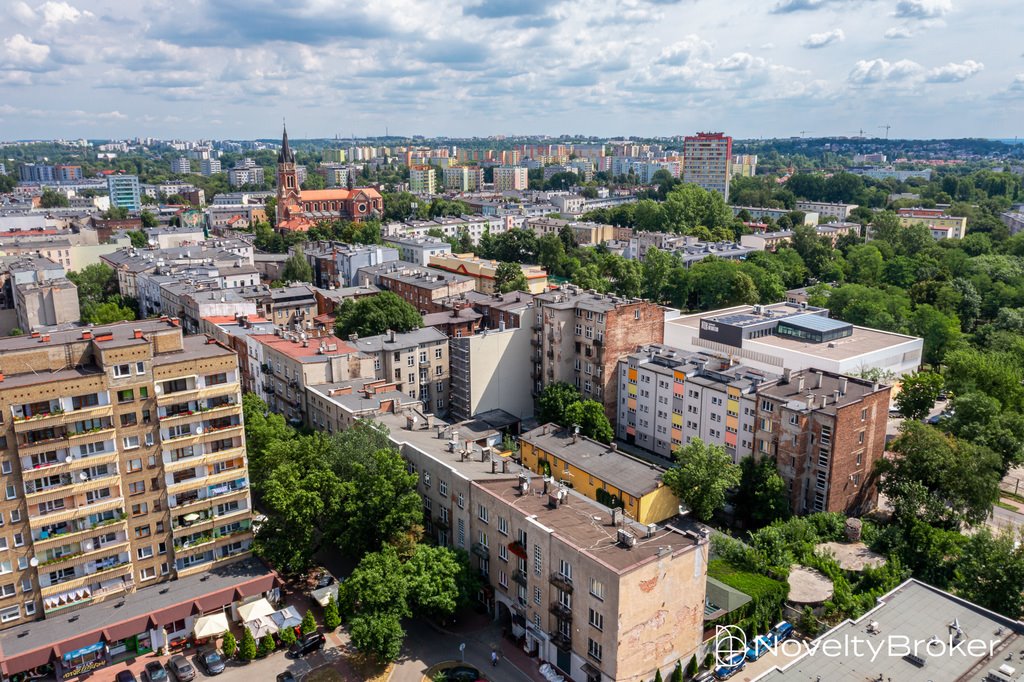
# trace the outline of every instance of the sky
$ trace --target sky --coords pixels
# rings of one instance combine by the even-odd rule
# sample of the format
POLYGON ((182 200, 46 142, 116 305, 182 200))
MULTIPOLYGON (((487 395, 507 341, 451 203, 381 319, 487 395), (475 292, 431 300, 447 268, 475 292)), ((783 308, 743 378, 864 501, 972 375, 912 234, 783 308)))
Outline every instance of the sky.
POLYGON ((668 136, 715 129, 742 138, 867 134, 903 138, 1024 136, 1024 17, 1011 0, 465 0, 131 0, 0 0, 0 139, 133 137, 242 139, 276 137, 285 118, 292 138, 384 135, 465 136, 562 134, 668 136))

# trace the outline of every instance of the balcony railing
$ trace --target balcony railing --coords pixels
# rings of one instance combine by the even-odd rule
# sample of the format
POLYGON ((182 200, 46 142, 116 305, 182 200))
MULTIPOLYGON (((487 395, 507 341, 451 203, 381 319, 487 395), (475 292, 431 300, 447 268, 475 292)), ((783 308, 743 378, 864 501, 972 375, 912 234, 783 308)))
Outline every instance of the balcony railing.
POLYGON ((475 542, 472 547, 472 553, 482 558, 487 559, 489 556, 489 547, 479 542, 475 542))
POLYGON ((570 578, 559 571, 553 571, 550 576, 549 581, 553 585, 564 592, 571 594, 573 591, 573 586, 571 578, 570 578))
POLYGON ((571 607, 556 601, 550 604, 549 611, 551 613, 561 620, 572 620, 572 612, 571 607))
POLYGON ((523 586, 528 586, 528 577, 526 571, 521 570, 517 569, 518 570, 513 571, 512 576, 513 581, 523 586))
POLYGON ((572 641, 571 636, 561 632, 557 632, 552 635, 552 643, 558 648, 567 651, 571 649, 572 641))

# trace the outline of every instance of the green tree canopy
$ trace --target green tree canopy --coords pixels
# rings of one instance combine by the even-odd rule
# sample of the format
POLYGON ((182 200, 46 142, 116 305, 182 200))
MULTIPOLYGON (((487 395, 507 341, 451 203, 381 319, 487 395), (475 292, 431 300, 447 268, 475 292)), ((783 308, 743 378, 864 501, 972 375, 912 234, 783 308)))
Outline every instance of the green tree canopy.
POLYGON ((566 412, 571 405, 580 402, 581 398, 580 392, 573 385, 566 382, 555 382, 545 386, 537 400, 537 419, 541 424, 552 423, 566 425, 566 412))
POLYGON ((69 200, 67 195, 50 188, 44 188, 41 195, 40 204, 40 208, 56 208, 69 206, 69 200))
POLYGON ((304 251, 301 245, 297 245, 293 248, 293 252, 286 260, 283 268, 281 277, 284 282, 312 283, 313 279, 313 271, 304 254, 304 251))
POLYGON ((754 527, 764 526, 780 519, 787 519, 790 515, 790 501, 785 482, 778 473, 775 459, 767 457, 757 461, 752 457, 745 457, 740 463, 741 476, 738 489, 733 501, 738 516, 754 527))
POLYGON ((494 286, 497 291, 501 293, 506 293, 514 291, 529 292, 529 284, 519 264, 508 262, 502 262, 497 265, 495 275, 494 286))
POLYGON ((698 520, 709 521, 725 504, 727 491, 739 484, 741 477, 740 470, 723 447, 715 444, 705 444, 700 438, 695 438, 688 444, 677 449, 674 453, 677 465, 663 473, 663 481, 692 512, 698 520))
POLYGON ((905 418, 915 420, 922 420, 929 414, 945 384, 943 377, 937 373, 929 372, 919 372, 905 377, 901 381, 900 392, 896 396, 896 407, 905 418))
POLYGON ((610 422, 605 414, 602 404, 593 400, 585 400, 575 402, 567 407, 564 414, 565 426, 579 426, 581 435, 605 443, 610 443, 614 437, 614 432, 610 422))
POLYGON ((335 327, 335 334, 345 340, 352 334, 364 337, 378 335, 390 330, 402 333, 420 328, 422 324, 422 318, 417 310, 407 302, 392 292, 385 291, 371 296, 345 300, 338 311, 335 327))

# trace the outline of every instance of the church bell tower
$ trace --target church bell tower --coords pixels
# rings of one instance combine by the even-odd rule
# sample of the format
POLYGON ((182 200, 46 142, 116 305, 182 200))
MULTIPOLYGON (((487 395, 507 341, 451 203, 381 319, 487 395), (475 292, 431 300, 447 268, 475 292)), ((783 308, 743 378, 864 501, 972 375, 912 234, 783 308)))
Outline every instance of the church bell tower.
POLYGON ((296 174, 294 153, 290 148, 286 126, 283 131, 281 150, 278 155, 277 172, 277 196, 276 217, 278 226, 292 217, 302 212, 299 187, 296 174))

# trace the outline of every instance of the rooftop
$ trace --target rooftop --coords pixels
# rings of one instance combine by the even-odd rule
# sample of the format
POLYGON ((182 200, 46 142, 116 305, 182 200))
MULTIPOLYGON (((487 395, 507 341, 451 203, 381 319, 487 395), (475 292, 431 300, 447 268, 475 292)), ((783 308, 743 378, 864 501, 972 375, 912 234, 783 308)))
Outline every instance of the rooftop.
POLYGON ((393 332, 369 337, 350 339, 349 342, 358 349, 367 352, 393 351, 417 347, 423 344, 435 344, 447 341, 447 336, 433 327, 420 327, 422 328, 402 333, 393 332))
POLYGON ((357 349, 334 336, 320 337, 309 337, 304 340, 299 336, 290 332, 288 337, 271 334, 253 334, 250 338, 294 360, 301 362, 321 362, 332 356, 340 356, 356 353, 357 349))
POLYGON ((889 391, 889 386, 866 380, 816 369, 807 369, 794 372, 784 371, 782 378, 774 384, 760 389, 758 395, 785 402, 788 409, 802 412, 807 410, 822 409, 827 413, 832 413, 837 403, 842 407, 859 402, 867 396, 882 391, 889 391))
POLYGON ((376 412, 384 401, 394 401, 395 409, 400 409, 405 406, 420 405, 421 401, 410 397, 406 394, 397 390, 391 390, 378 392, 374 390, 373 384, 387 384, 385 380, 367 379, 356 379, 348 381, 320 384, 306 388, 341 406, 346 410, 355 414, 370 412, 376 412))
POLYGON ((612 311, 623 305, 630 305, 643 302, 643 299, 630 299, 616 296, 612 294, 603 294, 590 290, 584 290, 574 285, 563 285, 554 289, 534 296, 534 300, 541 303, 545 307, 557 309, 573 309, 578 308, 600 312, 607 312, 612 311))
POLYGON ((478 480, 475 485, 548 530, 555 536, 584 554, 622 574, 648 563, 670 555, 674 556, 693 550, 698 546, 699 536, 678 531, 669 526, 658 527, 650 537, 633 524, 627 527, 636 540, 636 544, 629 548, 618 541, 619 526, 613 522, 609 508, 570 490, 558 507, 550 506, 536 476, 531 481, 529 494, 521 495, 518 479, 478 480))
POLYGON ((1024 624, 999 615, 912 578, 879 599, 877 606, 856 621, 847 620, 814 641, 820 644, 831 640, 841 645, 823 645, 780 669, 776 668, 757 678, 760 682, 811 682, 841 680, 897 680, 901 682, 926 682, 948 680, 967 682, 1009 682, 1019 679, 1019 672, 998 673, 1009 654, 1012 660, 1011 669, 1021 667, 1016 661, 1018 651, 1024 648, 1024 624), (916 665, 892 647, 903 640, 912 648, 917 642, 917 653, 924 665, 916 665), (965 644, 952 651, 950 639, 957 636, 957 627, 965 644), (825 646, 840 655, 825 655, 825 646), (984 642, 986 646, 970 645, 975 639, 984 642), (880 648, 875 656, 867 645, 880 648), (994 650, 994 655, 988 656, 989 646, 994 650), (933 637, 940 641, 928 646, 933 637))
MULTIPOLYGON (((219 356, 235 356, 234 352, 204 335, 184 336, 182 350, 154 355, 153 364, 156 366, 219 356)), ((143 340, 144 344, 148 342, 143 340)))
POLYGON ((612 484, 624 492, 639 498, 663 486, 661 479, 663 470, 650 463, 635 458, 609 446, 582 436, 575 437, 569 429, 553 424, 548 424, 521 435, 520 439, 547 453, 574 466, 598 479, 612 484))

